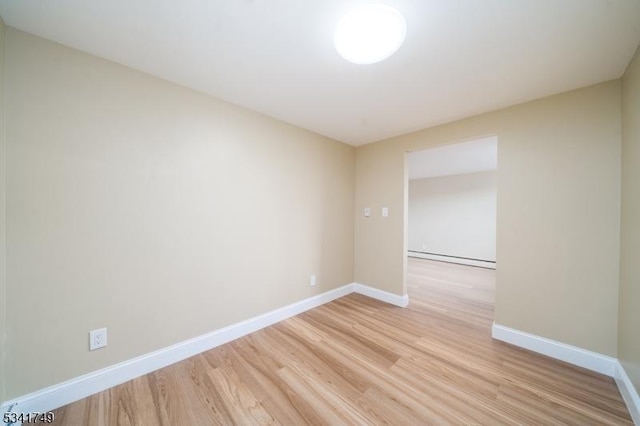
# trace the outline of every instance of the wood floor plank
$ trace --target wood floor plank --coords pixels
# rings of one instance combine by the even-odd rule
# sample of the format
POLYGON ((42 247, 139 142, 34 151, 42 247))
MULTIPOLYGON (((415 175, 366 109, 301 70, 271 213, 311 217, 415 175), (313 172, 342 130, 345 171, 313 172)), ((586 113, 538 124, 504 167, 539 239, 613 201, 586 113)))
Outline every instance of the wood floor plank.
POLYGON ((304 424, 333 424, 530 425, 632 425, 631 418, 614 382, 611 378, 491 339, 493 315, 495 271, 420 259, 409 259, 408 277, 409 307, 400 308, 357 294, 347 296, 186 360, 56 410, 56 424, 100 426, 118 425, 265 424, 299 425, 304 424))
MULTIPOLYGON (((283 424, 317 424, 320 420, 311 405, 290 388, 278 374, 287 362, 287 357, 282 357, 278 363, 273 355, 282 353, 280 349, 282 340, 275 327, 270 328, 235 341, 224 347, 238 355, 234 357, 228 357, 231 361, 231 365, 237 371, 240 378, 257 396, 268 411, 283 424)), ((218 351, 209 351, 204 355, 215 356, 218 351)))

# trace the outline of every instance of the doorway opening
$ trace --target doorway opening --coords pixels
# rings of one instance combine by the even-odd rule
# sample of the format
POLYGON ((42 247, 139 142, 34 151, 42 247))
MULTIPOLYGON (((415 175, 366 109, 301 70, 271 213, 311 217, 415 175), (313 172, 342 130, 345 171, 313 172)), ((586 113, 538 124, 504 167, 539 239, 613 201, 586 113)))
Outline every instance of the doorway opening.
POLYGON ((406 256, 493 269, 496 267, 496 212, 497 190, 497 136, 491 136, 407 153, 407 195, 406 256))

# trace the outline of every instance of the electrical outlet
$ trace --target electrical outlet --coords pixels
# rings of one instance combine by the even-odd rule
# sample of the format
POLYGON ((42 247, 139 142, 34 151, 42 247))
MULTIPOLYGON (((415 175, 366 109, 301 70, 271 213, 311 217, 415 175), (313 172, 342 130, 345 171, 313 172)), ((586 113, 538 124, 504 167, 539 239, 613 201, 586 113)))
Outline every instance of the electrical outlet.
POLYGON ((107 346, 107 328, 100 328, 102 329, 97 329, 89 332, 89 347, 90 351, 91 351, 107 346))
POLYGON ((310 286, 315 286, 317 282, 316 275, 311 275, 310 278, 310 286))

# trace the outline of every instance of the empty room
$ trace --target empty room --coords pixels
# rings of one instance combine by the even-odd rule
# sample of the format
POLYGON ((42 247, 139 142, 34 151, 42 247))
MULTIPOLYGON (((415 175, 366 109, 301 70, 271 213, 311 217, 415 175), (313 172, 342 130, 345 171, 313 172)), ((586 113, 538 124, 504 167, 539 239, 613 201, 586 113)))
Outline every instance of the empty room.
POLYGON ((0 412, 3 424, 114 425, 271 424, 506 424, 640 425, 640 39, 640 1, 632 0, 292 1, 239 0, 197 1, 0 0, 0 412))

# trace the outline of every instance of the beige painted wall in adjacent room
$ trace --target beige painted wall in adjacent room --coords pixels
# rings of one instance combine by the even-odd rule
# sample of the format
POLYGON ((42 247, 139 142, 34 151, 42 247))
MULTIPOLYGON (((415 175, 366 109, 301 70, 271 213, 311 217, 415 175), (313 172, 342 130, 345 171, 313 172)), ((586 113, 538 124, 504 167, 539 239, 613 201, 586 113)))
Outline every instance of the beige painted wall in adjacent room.
POLYGON ((640 48, 622 78, 622 199, 621 256, 620 304, 619 315, 618 357, 638 392, 640 393, 640 264, 638 260, 640 256, 640 48))
POLYGON ((353 281, 354 148, 147 75, 7 27, 6 36, 7 174, 7 285, 8 317, 7 400, 278 308, 353 281), (88 330, 107 326, 109 346, 94 352, 88 352, 88 330), (317 274, 318 286, 309 287, 309 274, 317 274))
POLYGON ((406 273, 405 242, 406 197, 405 152, 494 134, 498 136, 497 225, 497 265, 496 323, 608 355, 616 355, 619 264, 621 127, 620 120, 620 81, 616 80, 519 105, 357 148, 356 155, 355 281, 398 294, 405 294, 404 277, 406 273), (382 206, 390 207, 390 216, 365 218, 362 214, 363 207, 372 207, 375 213, 382 206))
POLYGON ((4 57, 5 35, 5 24, 0 16, 0 403, 5 400, 5 359, 6 351, 5 347, 6 331, 6 172, 6 152, 5 125, 4 85, 5 77, 4 57))

